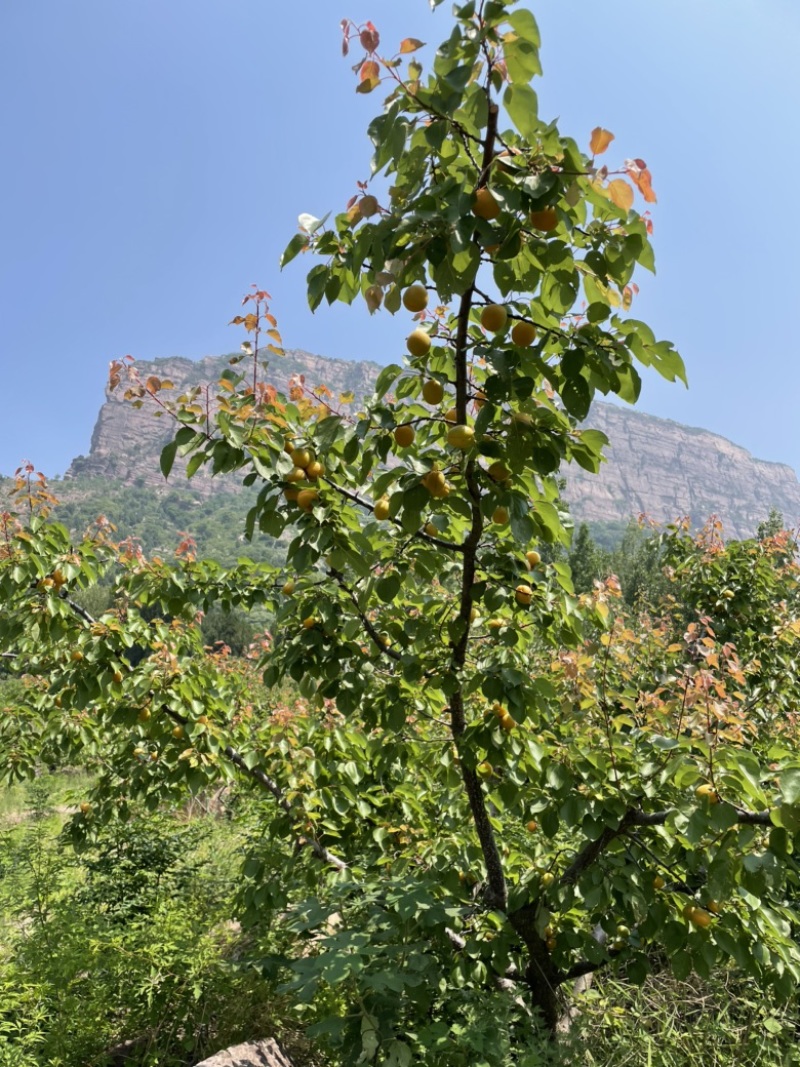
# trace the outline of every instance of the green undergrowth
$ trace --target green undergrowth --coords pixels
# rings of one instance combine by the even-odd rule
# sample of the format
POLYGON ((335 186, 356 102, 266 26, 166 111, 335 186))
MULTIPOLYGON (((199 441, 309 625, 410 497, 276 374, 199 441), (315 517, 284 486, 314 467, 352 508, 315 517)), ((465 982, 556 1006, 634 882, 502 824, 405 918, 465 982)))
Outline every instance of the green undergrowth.
MULTIPOLYGON (((77 772, 43 775, 33 783, 0 792, 0 1067, 108 1067, 123 1062, 129 1067, 186 1067, 233 1043, 278 1035, 290 1050, 295 1067, 343 1064, 316 1051, 300 1036, 300 1019, 311 1025, 337 990, 320 990, 319 1002, 301 1009, 280 991, 280 978, 268 978, 248 961, 288 948, 285 930, 241 929, 236 919, 241 860, 258 836, 260 804, 221 794, 199 798, 180 810, 137 815, 127 823, 104 828, 91 847, 77 854, 65 843, 60 831, 90 786, 90 776, 77 772)), ((795 1067, 799 1037, 797 1003, 780 1008, 770 1005, 755 987, 727 973, 712 983, 692 977, 682 982, 660 970, 655 959, 652 974, 641 988, 602 974, 578 1001, 579 1015, 558 1050, 535 1052, 530 1046, 519 1060, 509 1051, 508 1067, 695 1067, 795 1067)), ((496 1022, 479 999, 466 1009, 446 1045, 467 1052, 471 1067, 495 1060, 496 1022)))

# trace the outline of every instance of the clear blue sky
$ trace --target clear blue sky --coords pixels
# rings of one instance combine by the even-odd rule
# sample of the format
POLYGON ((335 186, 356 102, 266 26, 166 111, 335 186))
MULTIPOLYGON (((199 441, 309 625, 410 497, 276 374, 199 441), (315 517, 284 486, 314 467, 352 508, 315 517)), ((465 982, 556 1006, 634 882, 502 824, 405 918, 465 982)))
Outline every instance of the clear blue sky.
MULTIPOLYGON (((88 447, 110 359, 129 353, 138 358, 217 354, 238 348, 238 331, 227 325, 252 281, 271 291, 286 345, 330 356, 388 362, 402 355, 406 320, 340 307, 307 312, 302 259, 280 274, 277 257, 296 229, 298 213, 340 210, 370 169, 366 125, 380 107, 380 93, 357 97, 348 63, 340 57, 339 18, 373 19, 388 46, 413 35, 435 45, 450 32, 450 3, 432 13, 424 0, 196 0, 6 0, 0 6, 0 128, 5 157, 0 180, 0 472, 8 474, 25 458, 52 476, 88 447)), ((796 112, 800 101, 800 7, 795 0, 528 0, 542 27, 544 76, 537 84, 543 118, 560 116, 562 130, 585 144, 592 126, 601 124, 617 134, 607 159, 642 156, 651 169, 659 201, 654 210, 658 276, 645 278, 636 314, 678 345, 689 368, 690 390, 646 378, 641 409, 719 432, 764 458, 800 465, 800 353, 797 338, 799 216, 794 201, 800 154, 796 112)))

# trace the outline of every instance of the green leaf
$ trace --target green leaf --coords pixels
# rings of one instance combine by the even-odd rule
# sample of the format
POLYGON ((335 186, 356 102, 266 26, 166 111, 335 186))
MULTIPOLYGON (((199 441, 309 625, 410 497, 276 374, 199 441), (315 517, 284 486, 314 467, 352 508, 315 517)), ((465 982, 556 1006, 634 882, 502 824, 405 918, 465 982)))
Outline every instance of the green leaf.
POLYGON ((163 477, 168 478, 175 460, 178 446, 177 439, 168 443, 162 450, 160 457, 160 466, 163 477))
POLYGON ((536 94, 528 85, 509 85, 504 94, 503 103, 512 121, 522 136, 527 140, 535 140, 539 125, 537 114, 538 110, 538 100, 536 94))
POLYGON ((780 774, 778 779, 779 787, 785 803, 789 805, 794 805, 800 802, 800 768, 794 767, 785 770, 780 774))

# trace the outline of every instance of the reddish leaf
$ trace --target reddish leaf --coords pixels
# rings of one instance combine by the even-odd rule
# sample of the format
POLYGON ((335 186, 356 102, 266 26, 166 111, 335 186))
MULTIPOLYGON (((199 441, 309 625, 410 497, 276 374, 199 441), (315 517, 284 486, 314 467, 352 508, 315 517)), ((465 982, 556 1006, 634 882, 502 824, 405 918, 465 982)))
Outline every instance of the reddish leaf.
POLYGON ((628 175, 633 180, 646 202, 651 203, 656 202, 656 195, 652 187, 652 177, 644 161, 640 159, 627 159, 625 162, 625 168, 628 175))
POLYGON ((373 81, 378 81, 380 72, 378 63, 372 60, 368 60, 361 64, 359 72, 359 80, 363 82, 368 80, 373 81))
POLYGON ((614 134, 599 126, 593 129, 590 141, 590 150, 594 156, 604 153, 614 138, 614 134))
POLYGON ((348 32, 350 27, 350 23, 348 19, 342 19, 340 24, 343 36, 342 43, 342 55, 347 56, 349 49, 349 37, 348 32))
POLYGON ((424 42, 414 38, 406 38, 401 42, 399 50, 400 54, 404 54, 413 52, 424 46, 424 42))
POLYGON ((628 211, 632 207, 634 199, 634 192, 630 185, 624 179, 614 179, 608 185, 607 190, 611 200, 615 205, 623 210, 628 211))
POLYGON ((374 53, 378 48, 380 41, 379 33, 375 27, 371 22, 367 22, 361 30, 359 35, 360 43, 367 53, 374 53))

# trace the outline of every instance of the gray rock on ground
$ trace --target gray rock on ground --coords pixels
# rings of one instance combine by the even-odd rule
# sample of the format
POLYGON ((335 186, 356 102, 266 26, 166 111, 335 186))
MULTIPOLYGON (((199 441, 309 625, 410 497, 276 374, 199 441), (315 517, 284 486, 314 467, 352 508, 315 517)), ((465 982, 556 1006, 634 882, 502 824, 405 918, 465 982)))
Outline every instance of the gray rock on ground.
POLYGON ((253 1043, 241 1044, 218 1053, 202 1061, 195 1067, 293 1067, 293 1065, 274 1040, 268 1039, 253 1043))

